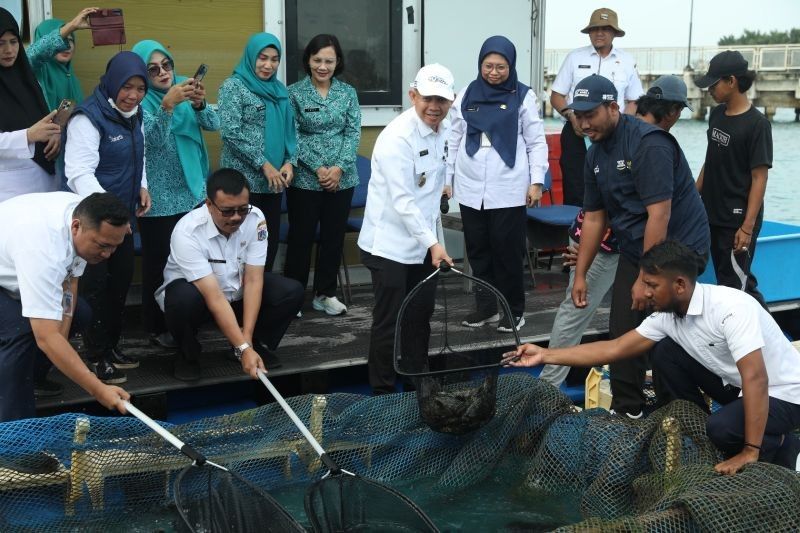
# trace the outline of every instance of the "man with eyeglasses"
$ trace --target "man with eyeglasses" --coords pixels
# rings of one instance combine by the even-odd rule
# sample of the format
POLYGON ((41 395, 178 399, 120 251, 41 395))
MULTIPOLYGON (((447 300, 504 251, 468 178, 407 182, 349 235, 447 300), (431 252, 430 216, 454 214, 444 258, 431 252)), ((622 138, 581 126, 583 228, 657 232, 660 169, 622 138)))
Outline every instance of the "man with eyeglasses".
POLYGON ((718 105, 711 110, 707 133, 708 143, 705 161, 696 183, 707 212, 711 231, 711 254, 718 284, 743 290, 755 298, 766 309, 765 299, 757 288, 757 281, 751 270, 757 240, 763 221, 763 205, 769 169, 772 165, 773 147, 770 121, 751 102, 746 94, 755 80, 755 72, 748 69, 748 63, 740 52, 727 50, 718 54, 711 59, 707 73, 695 81, 699 87, 706 88, 718 105))
POLYGON ((594 74, 607 78, 615 85, 618 96, 617 100, 620 110, 633 116, 636 108, 635 102, 644 92, 636 67, 635 59, 625 51, 613 46, 614 37, 622 37, 626 34, 619 26, 617 12, 607 8, 599 8, 592 13, 589 23, 581 32, 590 36, 591 45, 573 50, 567 55, 551 87, 551 106, 566 120, 560 137, 561 147, 560 163, 563 179, 564 204, 582 206, 584 198, 583 169, 587 148, 584 134, 577 121, 573 110, 569 108, 575 88, 580 81, 594 74))
POLYGON ((171 250, 164 272, 164 284, 156 291, 155 299, 164 312, 167 327, 179 346, 174 368, 175 379, 194 382, 202 377, 198 357, 202 349, 197 337, 199 326, 213 319, 233 348, 232 357, 241 363, 243 371, 255 379, 258 369, 275 368, 281 365, 275 351, 290 323, 302 306, 304 288, 296 281, 266 272, 264 266, 267 253, 267 225, 263 212, 249 204, 250 193, 245 176, 233 169, 223 168, 212 173, 207 182, 207 197, 204 204, 185 215, 177 224, 171 236, 171 250))

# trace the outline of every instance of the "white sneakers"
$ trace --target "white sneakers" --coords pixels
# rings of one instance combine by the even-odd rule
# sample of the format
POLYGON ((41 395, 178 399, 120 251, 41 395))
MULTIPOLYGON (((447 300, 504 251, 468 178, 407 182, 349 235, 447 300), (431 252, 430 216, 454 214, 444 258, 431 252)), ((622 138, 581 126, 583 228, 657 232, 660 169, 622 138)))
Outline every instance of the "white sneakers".
POLYGON ((329 297, 323 295, 319 295, 314 298, 312 304, 314 309, 318 311, 323 311, 327 314, 333 316, 342 314, 347 311, 347 307, 336 298, 335 296, 329 297))

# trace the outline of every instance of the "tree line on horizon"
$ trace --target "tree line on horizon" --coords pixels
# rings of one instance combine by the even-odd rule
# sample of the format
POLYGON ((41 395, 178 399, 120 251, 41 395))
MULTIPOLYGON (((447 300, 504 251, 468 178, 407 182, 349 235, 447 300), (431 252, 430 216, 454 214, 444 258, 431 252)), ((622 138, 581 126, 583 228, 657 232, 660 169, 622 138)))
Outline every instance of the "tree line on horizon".
POLYGON ((760 45, 783 44, 795 44, 800 43, 800 28, 793 28, 787 31, 774 30, 767 32, 744 30, 741 36, 737 37, 733 35, 725 36, 719 39, 718 45, 722 46, 741 45, 760 45))

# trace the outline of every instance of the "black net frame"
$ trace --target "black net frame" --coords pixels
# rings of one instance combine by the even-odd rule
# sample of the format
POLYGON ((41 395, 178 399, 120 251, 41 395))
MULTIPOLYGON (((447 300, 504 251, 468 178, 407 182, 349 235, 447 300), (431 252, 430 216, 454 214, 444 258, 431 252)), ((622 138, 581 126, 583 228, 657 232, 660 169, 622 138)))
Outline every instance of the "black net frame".
POLYGON ((185 468, 176 476, 173 487, 175 504, 186 528, 193 533, 209 532, 220 533, 279 533, 306 532, 305 528, 298 522, 271 496, 267 492, 230 470, 206 463, 200 466, 193 463, 185 468))
POLYGON ((313 529, 317 533, 360 532, 372 531, 381 533, 402 532, 436 533, 440 531, 419 506, 400 492, 388 486, 354 474, 340 472, 318 480, 308 487, 305 497, 305 510, 313 529))
POLYGON ((468 280, 473 285, 476 299, 496 299, 496 305, 507 320, 513 316, 508 303, 500 291, 487 282, 449 266, 443 266, 421 281, 408 293, 400 308, 395 330, 394 353, 394 368, 398 374, 410 377, 418 377, 444 375, 459 371, 467 372, 500 368, 503 354, 508 348, 515 348, 521 344, 516 327, 511 327, 509 342, 470 343, 455 347, 451 345, 451 327, 457 332, 467 331, 454 324, 448 308, 448 291, 463 290, 454 287, 458 281, 468 280), (439 349, 431 353, 430 347, 431 337, 440 343, 439 349), (431 319, 434 313, 443 317, 431 326, 431 319), (438 292, 442 293, 441 304, 437 309, 438 292), (468 350, 471 355, 467 358, 461 355, 468 350), (446 286, 449 280, 450 287, 446 286))

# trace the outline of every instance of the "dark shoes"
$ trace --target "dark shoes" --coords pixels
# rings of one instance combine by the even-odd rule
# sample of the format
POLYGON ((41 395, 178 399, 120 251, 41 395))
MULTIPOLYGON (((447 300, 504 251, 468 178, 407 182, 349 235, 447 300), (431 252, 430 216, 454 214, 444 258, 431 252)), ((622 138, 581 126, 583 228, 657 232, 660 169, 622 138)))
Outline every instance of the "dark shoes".
POLYGON ((174 365, 174 377, 179 380, 184 381, 198 381, 201 377, 201 370, 199 364, 196 362, 190 361, 180 358, 176 358, 174 365))
POLYGON ((125 354, 118 348, 113 348, 105 355, 105 359, 117 369, 133 369, 139 367, 139 362, 137 358, 125 354))
POLYGON ((125 374, 118 370, 116 366, 104 358, 94 363, 94 371, 99 380, 106 384, 119 384, 127 382, 127 378, 125 374))
POLYGON ((34 398, 46 398, 60 396, 63 392, 63 386, 59 383, 45 378, 34 383, 34 398))
POLYGON ((151 344, 167 349, 177 349, 178 345, 170 332, 164 332, 159 334, 150 334, 150 340, 151 344))

